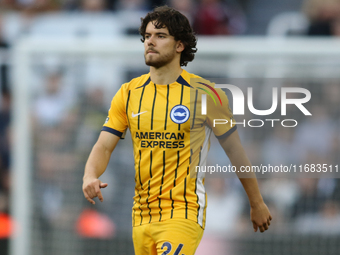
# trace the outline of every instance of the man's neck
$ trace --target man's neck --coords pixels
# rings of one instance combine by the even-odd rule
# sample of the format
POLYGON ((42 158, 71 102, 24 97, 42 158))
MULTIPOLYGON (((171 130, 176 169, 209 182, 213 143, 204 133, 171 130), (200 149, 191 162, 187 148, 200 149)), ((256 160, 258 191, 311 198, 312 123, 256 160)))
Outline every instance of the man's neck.
POLYGON ((161 85, 165 85, 170 84, 176 81, 181 74, 183 70, 182 69, 180 66, 174 68, 173 66, 165 66, 158 68, 152 67, 151 65, 150 69, 150 73, 151 81, 156 84, 161 85))

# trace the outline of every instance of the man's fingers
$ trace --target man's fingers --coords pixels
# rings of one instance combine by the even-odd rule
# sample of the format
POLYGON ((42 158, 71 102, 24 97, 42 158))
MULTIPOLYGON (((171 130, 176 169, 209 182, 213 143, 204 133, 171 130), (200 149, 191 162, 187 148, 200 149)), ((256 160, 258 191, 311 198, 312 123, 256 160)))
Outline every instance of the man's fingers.
POLYGON ((260 232, 265 232, 263 231, 268 230, 270 223, 269 219, 267 223, 263 223, 262 225, 257 225, 254 221, 253 223, 253 227, 255 232, 257 232, 257 228, 258 230, 259 228, 260 232))
MULTIPOLYGON (((96 194, 101 202, 103 202, 103 200, 104 200, 101 192, 100 189, 98 190, 96 190, 96 194)), ((105 188, 109 185, 106 183, 100 183, 99 186, 99 188, 105 188)))
POLYGON ((83 191, 85 197, 90 203, 95 204, 95 202, 93 199, 93 198, 98 197, 101 202, 104 200, 101 192, 100 189, 103 188, 107 187, 109 185, 106 183, 101 183, 100 180, 96 180, 86 185, 83 191))
POLYGON ((96 189, 93 187, 89 187, 88 192, 89 195, 91 199, 98 196, 96 194, 96 189))
POLYGON ((94 200, 92 198, 96 197, 97 196, 94 188, 90 186, 86 187, 83 191, 85 197, 90 203, 95 204, 94 200))
POLYGON ((87 199, 91 204, 95 205, 95 201, 90 198, 87 198, 87 199))
POLYGON ((101 183, 100 186, 100 188, 105 188, 109 185, 106 183, 101 183))
POLYGON ((90 203, 95 204, 95 201, 91 199, 89 195, 85 192, 84 193, 85 198, 90 202, 90 203))
POLYGON ((268 230, 268 224, 266 223, 264 223, 263 226, 265 230, 268 230))
POLYGON ((259 226, 260 231, 261 233, 265 231, 265 228, 263 226, 259 226))
POLYGON ((255 232, 257 232, 258 227, 256 223, 253 222, 254 233, 255 232))
POLYGON ((98 197, 98 198, 102 203, 103 201, 103 197, 101 191, 100 192, 100 187, 96 187, 95 189, 96 197, 98 197))
POLYGON ((259 207, 255 207, 251 209, 251 220, 253 224, 253 229, 254 227, 255 232, 257 232, 257 228, 261 231, 259 232, 264 232, 269 229, 269 227, 271 223, 272 217, 266 205, 265 204, 261 204, 263 205, 259 207))
POLYGON ((93 198, 93 197, 90 187, 87 187, 83 189, 83 192, 86 199, 91 198, 89 199, 93 198))
POLYGON ((104 200, 101 192, 100 191, 98 192, 97 193, 98 198, 102 203, 103 201, 104 200))

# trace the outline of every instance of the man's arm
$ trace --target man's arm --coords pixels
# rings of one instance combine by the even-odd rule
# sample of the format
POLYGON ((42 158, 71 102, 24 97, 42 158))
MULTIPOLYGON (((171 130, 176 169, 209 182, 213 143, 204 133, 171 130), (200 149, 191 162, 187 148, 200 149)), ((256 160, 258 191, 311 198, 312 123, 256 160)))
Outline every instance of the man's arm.
POLYGON ((272 217, 265 203, 264 202, 259 190, 258 185, 256 178, 255 173, 239 173, 241 166, 252 166, 249 160, 241 143, 237 130, 227 137, 223 139, 219 139, 220 143, 230 160, 232 165, 236 167, 237 174, 247 194, 250 204, 251 210, 250 214, 253 225, 254 231, 256 232, 258 228, 263 232, 268 229, 272 217))
POLYGON ((82 188, 85 197, 90 203, 95 204, 93 198, 98 197, 101 202, 103 201, 103 197, 100 189, 107 187, 108 183, 103 183, 98 179, 105 171, 110 159, 111 154, 116 146, 120 138, 115 135, 105 131, 102 131, 99 137, 90 154, 87 162, 85 168, 83 179, 83 184, 82 188))

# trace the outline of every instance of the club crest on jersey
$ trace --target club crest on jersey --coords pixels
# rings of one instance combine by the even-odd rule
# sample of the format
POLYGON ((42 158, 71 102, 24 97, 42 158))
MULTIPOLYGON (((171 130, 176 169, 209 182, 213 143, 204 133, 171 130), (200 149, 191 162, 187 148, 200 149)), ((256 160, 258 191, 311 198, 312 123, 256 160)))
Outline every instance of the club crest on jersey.
POLYGON ((188 108, 186 106, 182 105, 176 105, 171 109, 170 116, 171 119, 174 123, 179 124, 185 123, 189 118, 190 116, 190 112, 188 108))

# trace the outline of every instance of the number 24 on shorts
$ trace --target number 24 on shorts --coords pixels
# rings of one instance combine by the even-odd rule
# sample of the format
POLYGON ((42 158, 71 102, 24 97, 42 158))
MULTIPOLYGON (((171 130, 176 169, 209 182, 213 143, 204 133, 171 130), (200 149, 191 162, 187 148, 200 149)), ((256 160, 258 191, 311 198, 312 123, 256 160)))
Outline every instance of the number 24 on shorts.
MULTIPOLYGON (((172 247, 171 243, 167 242, 164 242, 161 248, 162 249, 166 247, 168 249, 161 254, 162 255, 166 255, 170 253, 172 249, 172 247)), ((180 252, 182 249, 184 245, 183 244, 179 244, 176 250, 173 255, 181 255, 180 252)), ((182 255, 184 255, 183 253, 182 255)))

